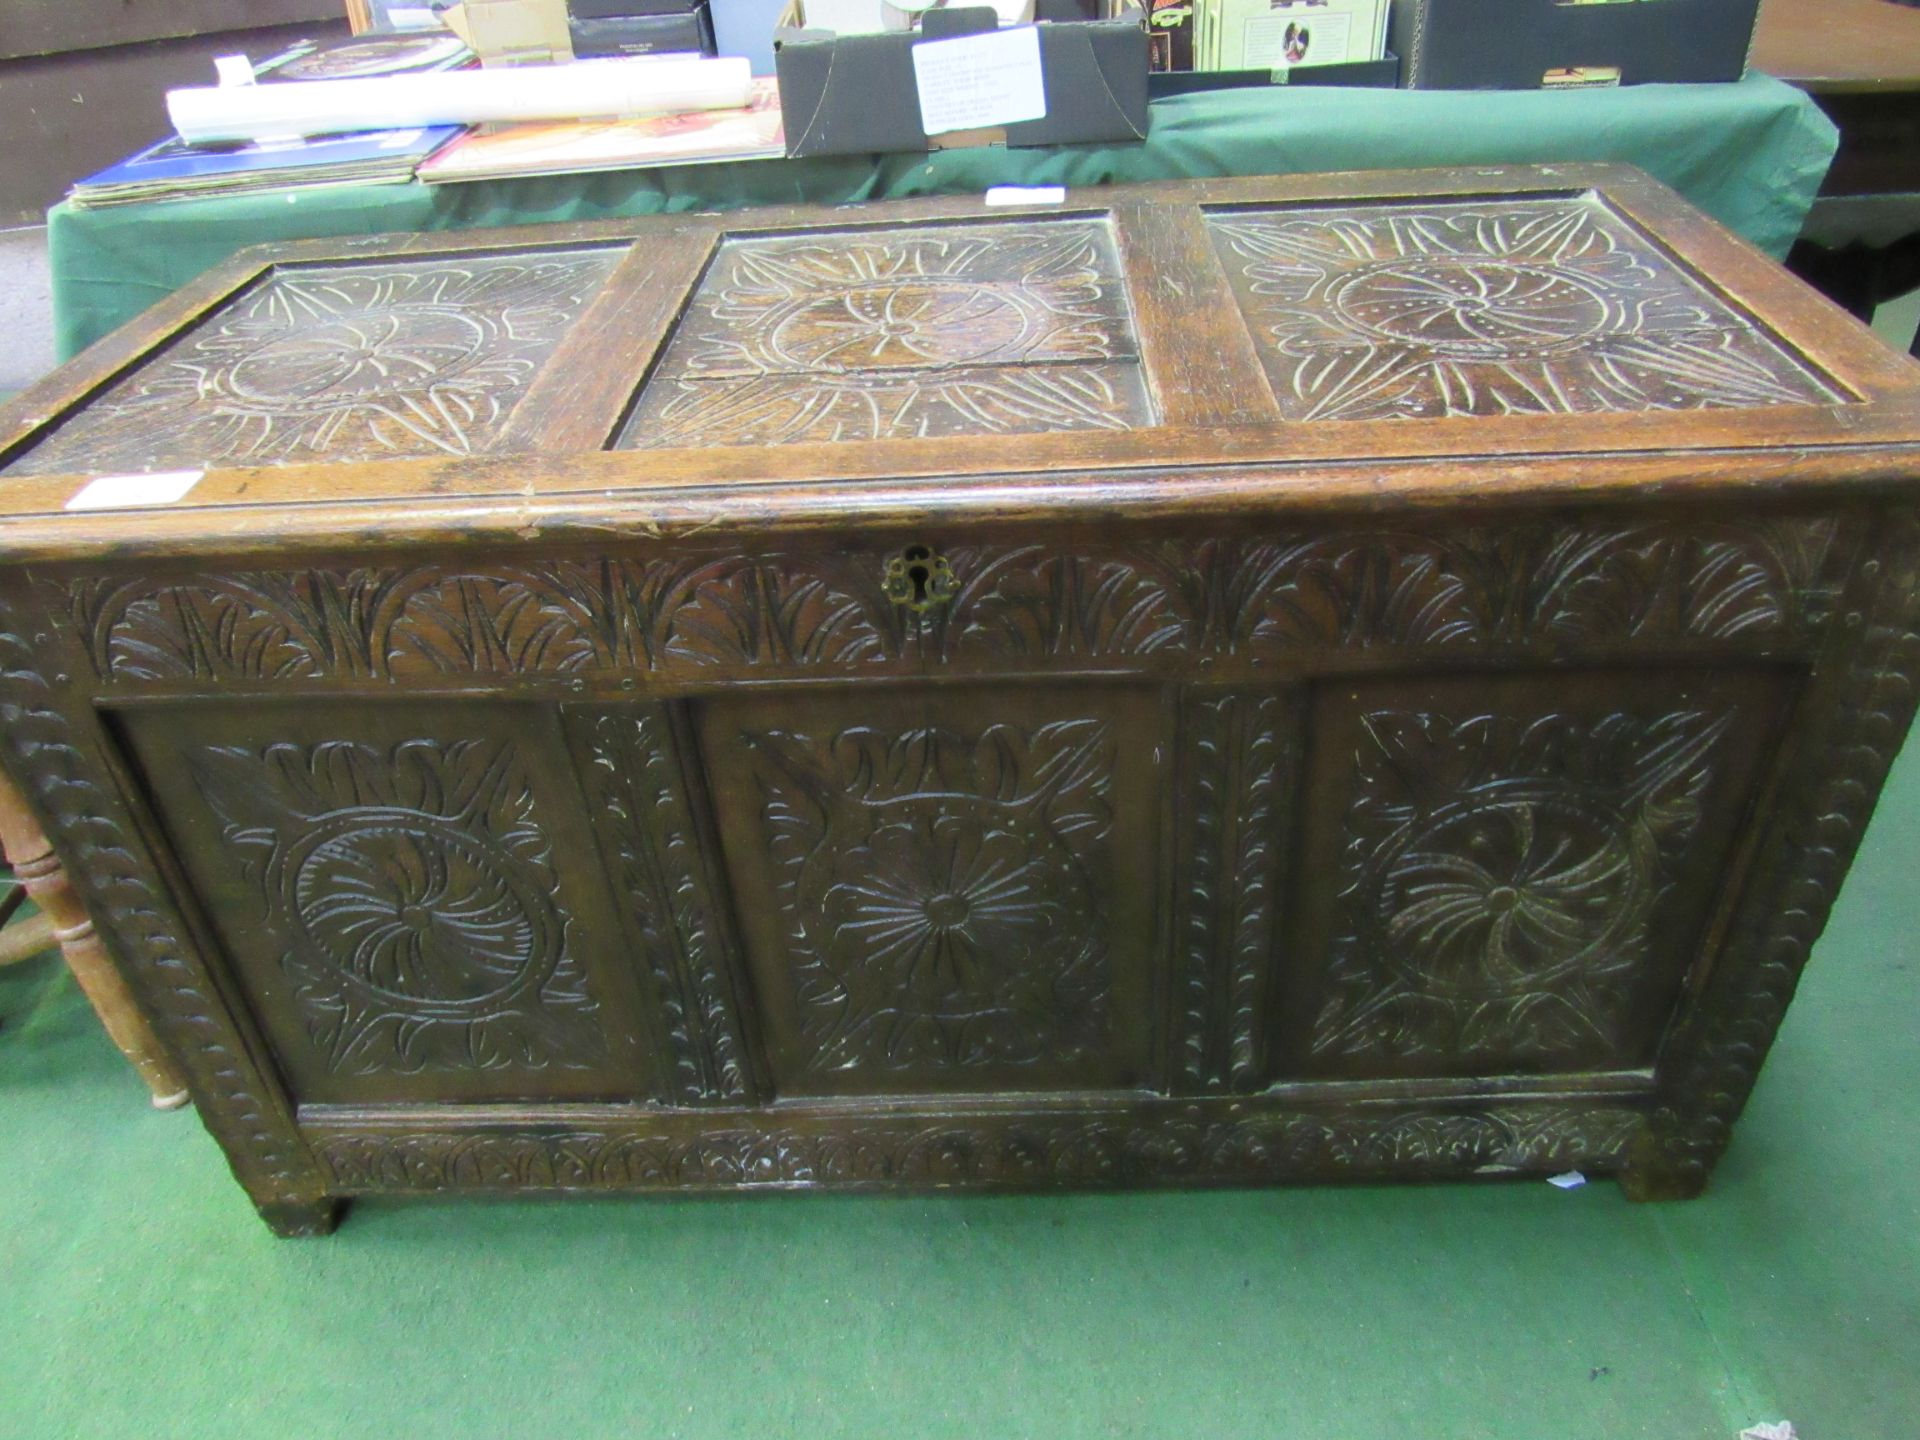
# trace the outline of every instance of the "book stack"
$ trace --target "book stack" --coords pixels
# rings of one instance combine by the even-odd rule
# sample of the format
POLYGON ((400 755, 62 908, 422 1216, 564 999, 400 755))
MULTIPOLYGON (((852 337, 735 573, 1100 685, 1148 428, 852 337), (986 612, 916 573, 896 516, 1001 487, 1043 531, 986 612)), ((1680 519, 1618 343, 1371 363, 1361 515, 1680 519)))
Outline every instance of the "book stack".
POLYGON ((463 131, 463 126, 443 126, 271 141, 254 144, 190 145, 176 137, 153 146, 72 185, 67 198, 75 207, 98 207, 177 198, 202 198, 353 184, 404 183, 412 179, 418 165, 463 131))

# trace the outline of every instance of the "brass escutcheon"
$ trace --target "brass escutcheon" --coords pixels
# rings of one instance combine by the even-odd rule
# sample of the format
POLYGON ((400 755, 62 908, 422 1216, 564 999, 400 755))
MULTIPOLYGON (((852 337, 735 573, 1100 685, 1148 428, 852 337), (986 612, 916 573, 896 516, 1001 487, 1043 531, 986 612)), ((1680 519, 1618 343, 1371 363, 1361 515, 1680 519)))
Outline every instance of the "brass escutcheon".
POLYGON ((958 582, 947 559, 923 544, 908 547, 887 561, 883 577, 883 588, 891 602, 920 614, 950 600, 958 589, 958 582))

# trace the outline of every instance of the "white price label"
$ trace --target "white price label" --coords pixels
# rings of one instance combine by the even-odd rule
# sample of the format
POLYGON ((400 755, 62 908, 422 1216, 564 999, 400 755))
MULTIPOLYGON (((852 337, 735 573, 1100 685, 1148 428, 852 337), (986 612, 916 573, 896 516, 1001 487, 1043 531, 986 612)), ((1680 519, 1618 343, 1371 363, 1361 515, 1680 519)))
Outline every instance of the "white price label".
POLYGON ((204 475, 204 469, 102 476, 86 484, 65 503, 64 510, 80 511, 155 506, 174 503, 184 497, 204 475))
POLYGON ((1047 113, 1037 28, 1026 26, 916 43, 912 53, 924 132, 930 135, 985 128, 1044 118, 1047 113))
POLYGON ((987 188, 984 197, 984 203, 989 206, 1063 204, 1066 197, 1066 186, 1030 186, 1002 185, 987 188))

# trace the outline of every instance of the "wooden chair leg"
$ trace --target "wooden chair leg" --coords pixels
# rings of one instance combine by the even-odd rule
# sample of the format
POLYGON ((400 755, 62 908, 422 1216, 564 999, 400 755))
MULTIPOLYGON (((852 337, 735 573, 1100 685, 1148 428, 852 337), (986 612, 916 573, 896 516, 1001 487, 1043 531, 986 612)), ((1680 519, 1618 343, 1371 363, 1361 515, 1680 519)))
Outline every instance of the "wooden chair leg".
POLYGON ((57 939, 52 921, 42 912, 0 929, 0 968, 30 959, 57 944, 57 939))
POLYGON ((184 1077, 138 1009, 122 976, 113 964, 43 833, 8 780, 0 775, 0 851, 10 860, 15 876, 40 909, 42 921, 107 1032, 147 1084, 156 1108, 173 1109, 185 1105, 189 1097, 184 1077))

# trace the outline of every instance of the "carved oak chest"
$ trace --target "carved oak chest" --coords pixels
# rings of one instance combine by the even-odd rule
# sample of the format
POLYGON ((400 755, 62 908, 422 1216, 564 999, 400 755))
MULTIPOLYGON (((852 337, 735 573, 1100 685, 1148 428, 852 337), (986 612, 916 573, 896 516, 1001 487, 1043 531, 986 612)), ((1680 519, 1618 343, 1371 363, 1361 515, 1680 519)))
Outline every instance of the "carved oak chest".
POLYGON ((1233 181, 1073 193, 1063 206, 1004 210, 956 200, 291 246, 250 252, 156 307, 0 415, 0 747, 252 1198, 284 1234, 326 1229, 344 1197, 400 1191, 1147 1184, 1615 1172, 1637 1196, 1693 1194, 1726 1143, 1914 710, 1920 373, 1770 263, 1634 172, 1567 169, 1233 181))

